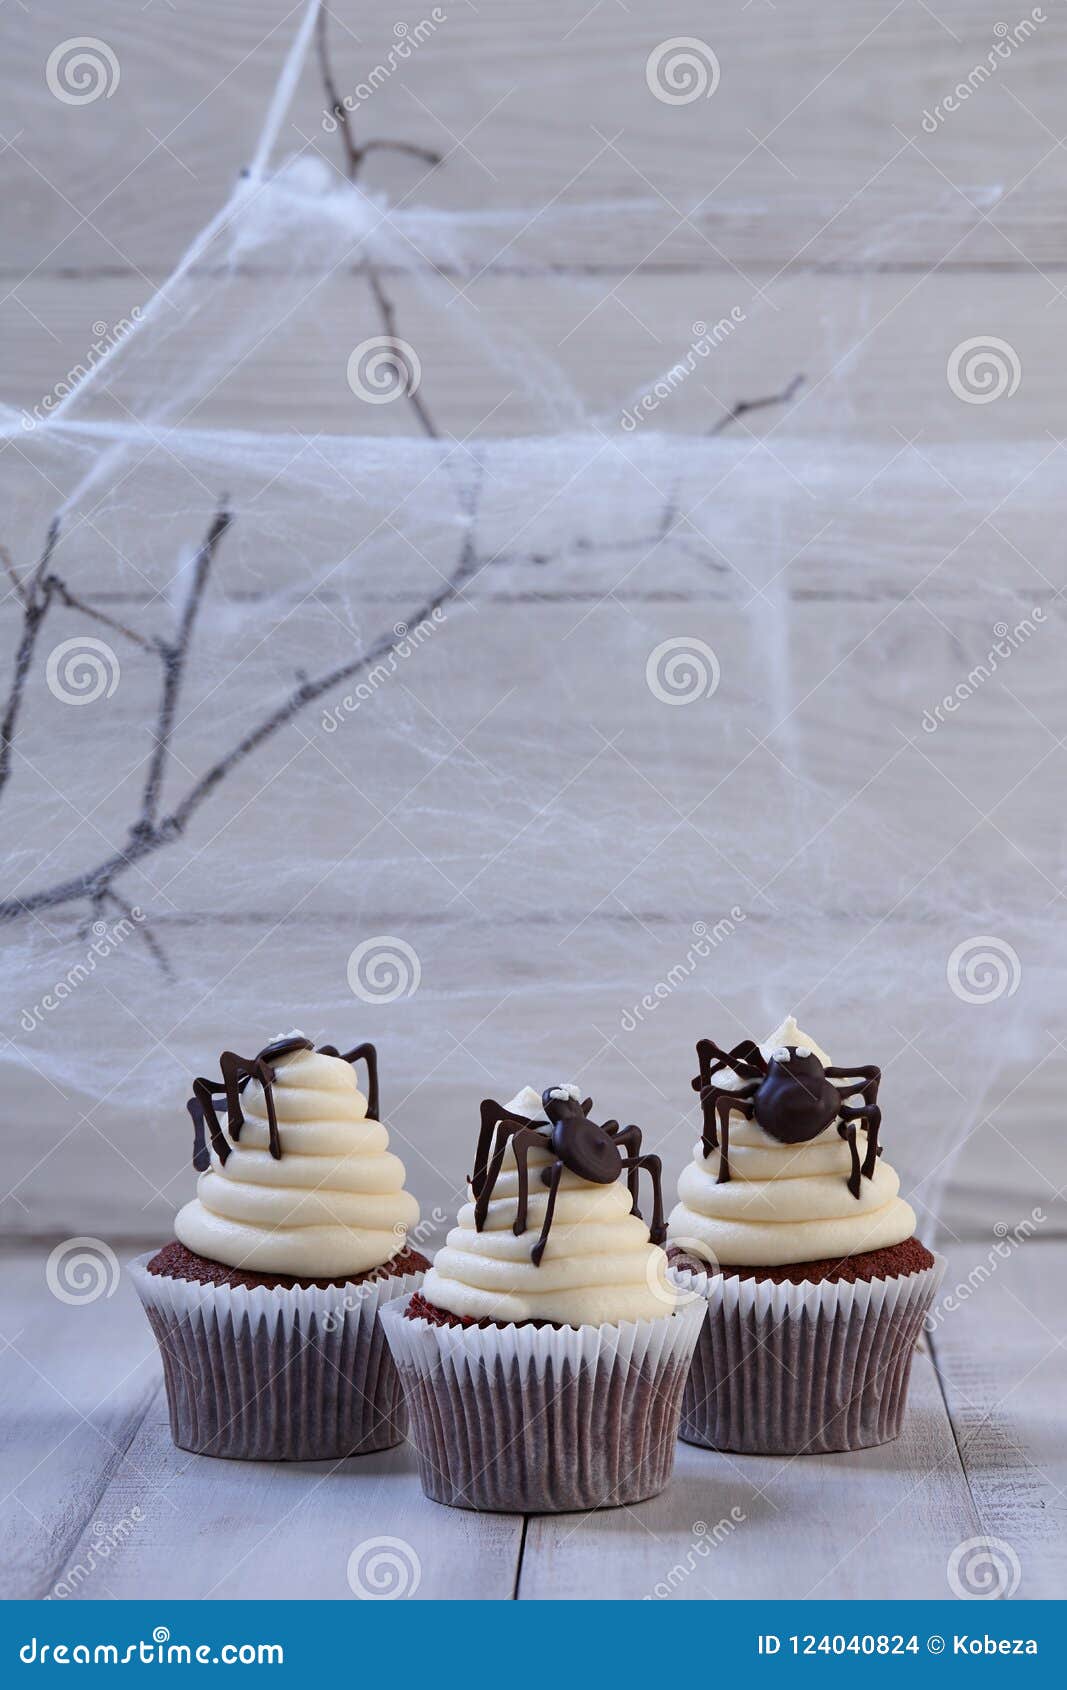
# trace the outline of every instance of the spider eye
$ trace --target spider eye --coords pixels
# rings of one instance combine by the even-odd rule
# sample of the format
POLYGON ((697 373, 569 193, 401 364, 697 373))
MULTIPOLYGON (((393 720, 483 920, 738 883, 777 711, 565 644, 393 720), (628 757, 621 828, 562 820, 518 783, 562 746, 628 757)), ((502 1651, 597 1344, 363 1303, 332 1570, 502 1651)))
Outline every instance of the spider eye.
POLYGON ((788 1047, 783 1046, 772 1051, 772 1059, 780 1063, 788 1063, 791 1057, 791 1053, 788 1047))
POLYGON ((801 1058, 806 1058, 812 1055, 811 1047, 803 1046, 797 1046, 795 1052, 796 1055, 801 1058))

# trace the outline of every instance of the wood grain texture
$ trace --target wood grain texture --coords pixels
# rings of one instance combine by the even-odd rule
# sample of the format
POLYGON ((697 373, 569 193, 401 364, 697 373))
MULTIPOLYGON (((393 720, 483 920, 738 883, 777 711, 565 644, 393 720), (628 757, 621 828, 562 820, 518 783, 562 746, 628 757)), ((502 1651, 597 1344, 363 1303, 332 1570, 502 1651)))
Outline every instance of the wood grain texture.
POLYGON ((801 1458, 733 1457, 679 1443, 674 1483, 661 1497, 641 1506, 583 1516, 540 1516, 530 1521, 519 1588, 520 1598, 567 1598, 754 1599, 772 1589, 777 1599, 874 1599, 883 1596, 926 1598, 943 1594, 944 1567, 951 1549, 978 1528, 938 1384, 928 1360, 920 1358, 914 1370, 905 1431, 895 1444, 853 1454, 801 1458))
MULTIPOLYGON (((458 7, 357 112, 360 138, 397 136, 444 152, 447 162, 431 175, 408 159, 375 160, 374 184, 432 205, 518 213, 484 231, 482 257, 523 264, 602 264, 621 275, 637 265, 778 269, 782 264, 1042 265, 1063 263, 1065 160, 1055 144, 1067 35, 1059 10, 929 135, 922 117, 990 56, 998 13, 962 0, 942 0, 938 10, 867 0, 833 11, 806 0, 767 23, 746 7, 698 17, 679 0, 654 10, 599 7, 583 17, 564 1, 490 0, 476 11, 458 7), (646 79, 647 57, 663 40, 692 35, 696 26, 718 58, 722 76, 713 97, 678 106, 652 98, 646 79), (612 240, 589 249, 590 206, 599 207, 612 240)), ((223 20, 201 0, 180 9, 152 7, 135 17, 112 0, 97 9, 93 25, 118 56, 121 75, 112 96, 82 107, 61 105, 47 90, 42 68, 73 26, 66 0, 55 0, 8 24, 13 128, 20 132, 10 166, 18 235, 4 253, 8 274, 100 268, 160 273, 215 210, 250 152, 301 9, 284 0, 230 5, 223 20)), ((395 44, 392 14, 346 1, 333 6, 337 86, 352 92, 395 44)), ((341 164, 337 138, 323 133, 323 91, 309 68, 279 141, 283 150, 306 149, 341 164)))
MULTIPOLYGON (((626 444, 623 419, 670 369, 689 357, 695 368, 648 413, 636 410, 643 430, 700 436, 723 424, 736 401, 775 395, 803 377, 789 402, 746 413, 736 438, 817 439, 835 451, 864 442, 883 447, 885 463, 915 439, 917 455, 949 441, 985 451, 1006 439, 1050 444, 1059 431, 1064 380, 1063 301, 1037 271, 957 275, 938 269, 928 274, 792 276, 754 287, 733 274, 631 275, 619 278, 481 276, 463 295, 446 277, 431 284, 397 273, 388 283, 402 333, 420 358, 423 397, 446 435, 497 438, 590 426, 626 444), (952 350, 967 337, 991 334, 1013 346, 1022 372, 1016 392, 990 405, 966 404, 949 387, 946 371, 952 350), (729 322, 731 310, 743 313, 704 357, 690 354, 701 328, 729 322), (560 373, 538 389, 537 365, 560 373)), ((203 360, 211 374, 202 394, 185 398, 172 421, 196 429, 261 427, 311 438, 367 434, 395 438, 411 433, 412 417, 405 404, 369 405, 355 397, 345 376, 349 354, 363 338, 381 332, 364 277, 346 269, 290 298, 271 277, 244 276, 175 338, 168 357, 203 360), (264 337, 247 350, 240 336, 250 321, 264 337)), ((81 278, 35 277, 32 287, 33 322, 13 294, 0 302, 0 333, 7 345, 3 399, 31 416, 57 384, 94 361, 91 349, 151 296, 141 279, 125 275, 81 278)), ((147 413, 158 397, 147 370, 123 353, 90 409, 119 423, 147 413)), ((299 467, 310 475, 317 464, 308 452, 299 467)), ((357 459, 350 464, 355 485, 363 488, 357 459)))
POLYGON ((499 1599, 511 1596, 518 1559, 521 1519, 476 1516, 440 1508, 422 1497, 411 1454, 403 1449, 341 1463, 261 1464, 209 1460, 173 1448, 156 1347, 136 1294, 125 1277, 114 1283, 112 1293, 74 1305, 56 1299, 45 1280, 46 1244, 4 1257, 4 1274, 21 1324, 0 1356, 0 1409, 4 1425, 0 1522, 0 1589, 5 1597, 53 1596, 59 1599, 285 1597, 353 1598, 347 1563, 358 1550, 363 1578, 373 1587, 372 1561, 382 1538, 402 1541, 400 1574, 417 1583, 419 1596, 499 1599))
POLYGON ((1014 1233, 1021 1216, 1006 1205, 1000 1231, 982 1250, 958 1245, 948 1251, 949 1267, 937 1307, 939 1318, 933 1341, 960 1452, 983 1531, 1009 1545, 1019 1567, 1017 1593, 1020 1599, 1060 1598, 1067 1575, 1067 1472, 1062 1439, 1062 1405, 1067 1382, 1064 1354, 1062 1295, 1067 1245, 1044 1236, 1051 1228, 1047 1210, 1027 1241, 1014 1246, 1014 1233))
POLYGON ((51 1244, 39 1243, 3 1256, 2 1269, 7 1291, 0 1368, 0 1415, 5 1429, 0 1444, 0 1591, 4 1598, 46 1596, 74 1565, 74 1547, 84 1532, 91 1536, 93 1523, 112 1525, 103 1503, 110 1482, 130 1460, 130 1447, 158 1389, 159 1359, 136 1298, 127 1287, 113 1285, 112 1294, 81 1305, 63 1303, 52 1294, 45 1279, 51 1244))
POLYGON ((417 1566, 418 1596, 537 1599, 551 1596, 678 1599, 747 1598, 769 1587, 786 1597, 947 1596, 947 1561, 958 1545, 985 1534, 1006 1541, 1020 1562, 1019 1597, 1054 1597, 1062 1587, 1065 1554, 1064 1463, 1059 1432, 1063 1366, 1057 1299, 1067 1248, 1046 1222, 1002 1259, 977 1244, 952 1247, 933 1340, 941 1382, 925 1352, 916 1358, 905 1431, 895 1444, 853 1455, 784 1460, 723 1456, 680 1444, 674 1482, 662 1497, 632 1509, 530 1519, 523 1544, 521 1519, 448 1510, 422 1498, 412 1453, 405 1448, 339 1464, 243 1464, 190 1456, 171 1445, 155 1349, 134 1292, 122 1278, 113 1294, 73 1307, 56 1299, 45 1280, 46 1245, 28 1246, 4 1259, 5 1279, 15 1290, 23 1327, 0 1357, 6 1435, 2 1535, 5 1596, 350 1599, 349 1557, 382 1539, 396 1539, 407 1579, 417 1566))
MULTIPOLYGON (((173 1447, 162 1398, 155 1399, 158 1412, 147 1417, 130 1451, 130 1460, 100 1500, 107 1517, 130 1518, 135 1508, 144 1517, 102 1569, 100 1581, 109 1597, 165 1597, 204 1600, 303 1598, 351 1601, 354 1583, 375 1590, 374 1556, 398 1555, 397 1575, 419 1599, 503 1600, 512 1595, 522 1529, 521 1517, 482 1515, 440 1508, 422 1495, 410 1450, 403 1448, 338 1463, 244 1463, 193 1456, 173 1447)), ((90 1533, 72 1551, 74 1561, 89 1556, 90 1533)), ((92 1581, 80 1587, 87 1598, 98 1594, 92 1581)))

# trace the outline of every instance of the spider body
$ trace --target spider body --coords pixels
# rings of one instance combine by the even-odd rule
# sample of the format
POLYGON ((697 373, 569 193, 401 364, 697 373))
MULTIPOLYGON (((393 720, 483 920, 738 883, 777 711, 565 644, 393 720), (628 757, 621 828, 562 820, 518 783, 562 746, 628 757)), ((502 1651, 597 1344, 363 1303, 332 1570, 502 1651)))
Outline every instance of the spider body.
POLYGON ((863 1178, 872 1179, 880 1149, 878 1141, 881 1113, 877 1100, 882 1071, 874 1065, 825 1066, 809 1047, 802 1045, 777 1047, 768 1060, 750 1039, 725 1052, 710 1040, 700 1040, 697 1049, 700 1071, 691 1084, 700 1096, 704 1122, 702 1141, 705 1158, 715 1149, 719 1152, 718 1184, 730 1181, 729 1124, 733 1112, 757 1123, 769 1136, 786 1145, 811 1142, 836 1122, 839 1135, 849 1143, 851 1170, 846 1184, 854 1197, 860 1198, 863 1178), (866 1153, 861 1162, 856 1124, 862 1123, 867 1133, 866 1153), (718 1077, 728 1074, 733 1082, 725 1085, 718 1077), (857 1104, 847 1101, 857 1096, 863 1100, 857 1104))
MULTIPOLYGON (((210 1169, 210 1156, 206 1141, 207 1135, 220 1163, 225 1165, 244 1123, 241 1096, 250 1081, 257 1080, 263 1088, 267 1111, 270 1155, 275 1159, 281 1159, 282 1149, 273 1095, 273 1085, 276 1078, 275 1064, 284 1057, 302 1050, 315 1050, 314 1042, 298 1034, 271 1041, 254 1058, 246 1059, 231 1051, 223 1052, 220 1058, 220 1082, 198 1077, 193 1083, 193 1096, 186 1105, 194 1124, 193 1166, 199 1173, 210 1169), (225 1095, 228 1138, 220 1122, 215 1101, 220 1094, 225 1095)), ((366 1060, 368 1073, 367 1109, 371 1119, 378 1119, 379 1101, 377 1054, 373 1044, 364 1043, 343 1054, 331 1045, 320 1047, 318 1053, 339 1058, 349 1063, 366 1060)))
POLYGON ((591 1183, 614 1184, 624 1169, 624 1160, 619 1147, 619 1141, 610 1127, 617 1131, 618 1123, 601 1126, 591 1120, 582 1104, 557 1088, 544 1091, 542 1102, 551 1129, 548 1142, 550 1150, 571 1171, 591 1183))
POLYGON ((790 1144, 805 1143, 818 1136, 836 1119, 841 1101, 841 1093, 826 1077, 821 1062, 810 1052, 804 1056, 794 1047, 787 1062, 772 1057, 765 1075, 753 1097, 755 1121, 778 1142, 790 1144))
POLYGON ((651 1243, 662 1244, 666 1236, 662 1199, 661 1164, 659 1156, 641 1153, 641 1129, 634 1124, 621 1128, 617 1119, 598 1124, 591 1120, 592 1098, 581 1101, 574 1087, 555 1086, 542 1092, 543 1120, 514 1112, 490 1099, 481 1105, 481 1128, 473 1172, 469 1181, 475 1200, 475 1227, 483 1230, 507 1149, 511 1146, 518 1174, 518 1189, 513 1232, 518 1237, 527 1230, 529 1199, 529 1153, 532 1148, 546 1149, 555 1159, 540 1175, 549 1192, 541 1231, 530 1252, 534 1265, 540 1266, 552 1225, 560 1182, 564 1169, 593 1184, 612 1184, 625 1173, 631 1200, 631 1213, 641 1219, 637 1202, 640 1171, 650 1173, 653 1189, 653 1215, 649 1230, 651 1243))

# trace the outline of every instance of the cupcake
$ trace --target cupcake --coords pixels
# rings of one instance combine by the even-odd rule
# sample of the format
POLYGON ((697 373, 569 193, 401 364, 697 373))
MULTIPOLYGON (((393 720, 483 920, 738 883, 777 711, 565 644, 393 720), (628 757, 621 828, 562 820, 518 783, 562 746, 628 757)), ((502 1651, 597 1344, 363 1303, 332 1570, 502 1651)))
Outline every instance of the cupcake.
POLYGON ((915 1213, 899 1195, 899 1178, 880 1150, 879 1068, 866 1065, 836 1066, 790 1016, 761 1046, 747 1039, 727 1052, 705 1039, 697 1047, 704 1133, 678 1183, 679 1202, 669 1217, 669 1251, 674 1281, 706 1299, 707 1312, 684 1396, 681 1436, 691 1443, 743 1453, 790 1454, 856 1449, 891 1441, 901 1430, 913 1351, 945 1266, 915 1236, 915 1213))
POLYGON ((428 1262, 405 1244, 408 1229, 418 1221, 418 1205, 404 1187, 404 1170, 379 1122, 376 1049, 367 1043, 344 1054, 296 1034, 270 1042, 251 1060, 223 1053, 220 1081, 196 1080, 188 1107, 194 1123, 194 1167, 200 1172, 196 1197, 178 1212, 173 1241, 130 1266, 161 1351, 174 1441, 179 1447, 205 1454, 248 1459, 332 1459, 392 1446, 405 1435, 401 1393, 377 1313, 391 1299, 410 1296, 428 1262), (353 1065, 362 1058, 368 1070, 367 1096, 359 1088, 353 1065))
POLYGON ((539 1093, 527 1087, 506 1106, 485 1101, 467 1202, 418 1293, 383 1312, 387 1336, 403 1382, 424 1492, 434 1500, 469 1509, 521 1512, 584 1510, 639 1502, 663 1490, 671 1476, 683 1387, 703 1315, 703 1304, 671 1284, 665 1254, 659 1157, 642 1153, 639 1128, 595 1123, 575 1086, 557 1086, 539 1093), (638 1206, 639 1185, 650 1184, 651 1219, 646 1223, 638 1206))

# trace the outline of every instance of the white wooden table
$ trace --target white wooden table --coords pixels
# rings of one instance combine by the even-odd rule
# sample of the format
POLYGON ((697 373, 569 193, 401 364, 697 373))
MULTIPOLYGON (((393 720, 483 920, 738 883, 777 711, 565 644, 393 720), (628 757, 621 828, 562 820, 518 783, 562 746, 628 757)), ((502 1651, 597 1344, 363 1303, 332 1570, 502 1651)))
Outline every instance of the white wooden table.
MULTIPOLYGON (((80 1306, 63 1305, 44 1286, 45 1249, 22 1249, 4 1260, 2 1277, 18 1306, 18 1327, 0 1361, 3 1425, 0 1591, 4 1596, 353 1599, 347 1570, 354 1551, 366 1559, 379 1539, 391 1539, 421 1598, 670 1597, 948 1597, 947 1563, 957 1545, 984 1534, 1006 1541, 1019 1560, 1019 1597, 1060 1596, 1067 1576, 1067 1461, 1061 1432, 1067 1361, 1060 1336, 1067 1245, 1035 1240, 1022 1246, 944 1322, 931 1355, 917 1356, 905 1431, 896 1444, 856 1454, 792 1459, 728 1457, 679 1444, 675 1481, 660 1498, 633 1508, 555 1517, 478 1516, 424 1499, 409 1448, 334 1464, 248 1464, 191 1456, 171 1445, 156 1349, 132 1288, 122 1279, 113 1296, 80 1306)), ((951 1247, 946 1285, 971 1275, 976 1252, 967 1245, 951 1247)))

